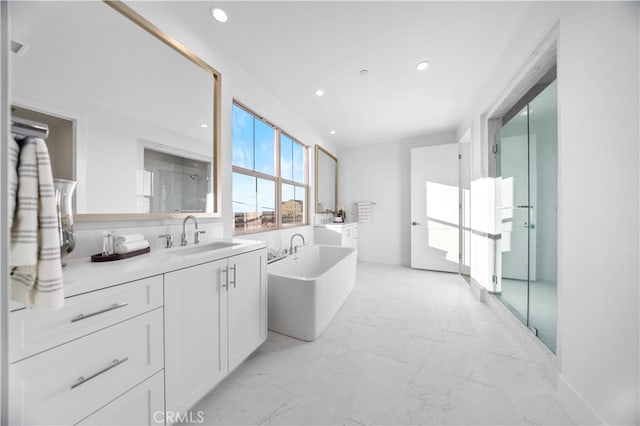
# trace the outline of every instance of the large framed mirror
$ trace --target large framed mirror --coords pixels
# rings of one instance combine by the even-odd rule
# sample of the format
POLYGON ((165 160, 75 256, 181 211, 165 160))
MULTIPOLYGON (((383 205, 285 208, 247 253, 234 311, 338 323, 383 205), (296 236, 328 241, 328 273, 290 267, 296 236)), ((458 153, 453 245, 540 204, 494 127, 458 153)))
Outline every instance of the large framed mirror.
POLYGON ((320 146, 316 144, 315 149, 315 179, 316 213, 336 213, 337 209, 338 191, 338 161, 336 157, 320 146))
POLYGON ((220 217, 219 141, 220 137, 220 94, 221 76, 216 70, 120 1, 70 2, 29 1, 10 3, 11 43, 11 74, 12 112, 13 116, 49 124, 50 134, 46 141, 49 148, 54 176, 77 181, 75 211, 77 220, 99 220, 181 218, 191 214, 200 217, 220 217))

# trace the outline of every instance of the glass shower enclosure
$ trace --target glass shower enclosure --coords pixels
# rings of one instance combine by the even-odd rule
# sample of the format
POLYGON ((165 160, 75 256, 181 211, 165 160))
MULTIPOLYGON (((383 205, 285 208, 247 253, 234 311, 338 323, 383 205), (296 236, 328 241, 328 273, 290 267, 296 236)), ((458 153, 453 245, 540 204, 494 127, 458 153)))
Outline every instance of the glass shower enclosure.
POLYGON ((497 248, 496 264, 497 278, 496 296, 550 349, 556 352, 557 287, 557 83, 555 78, 549 83, 544 83, 541 91, 520 109, 511 115, 496 135, 496 172, 497 177, 496 214, 500 232, 497 248))

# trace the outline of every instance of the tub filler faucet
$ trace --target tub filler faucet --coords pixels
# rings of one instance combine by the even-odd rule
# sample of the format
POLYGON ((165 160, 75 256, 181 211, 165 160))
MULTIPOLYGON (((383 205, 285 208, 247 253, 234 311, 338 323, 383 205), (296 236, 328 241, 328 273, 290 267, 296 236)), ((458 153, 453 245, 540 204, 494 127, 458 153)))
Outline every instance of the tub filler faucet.
POLYGON ((297 254, 297 244, 294 248, 293 244, 293 241, 296 236, 298 236, 302 239, 302 243, 303 245, 305 244, 305 240, 303 235, 299 233, 297 233, 291 236, 290 243, 289 252, 290 254, 294 253, 294 249, 297 254))

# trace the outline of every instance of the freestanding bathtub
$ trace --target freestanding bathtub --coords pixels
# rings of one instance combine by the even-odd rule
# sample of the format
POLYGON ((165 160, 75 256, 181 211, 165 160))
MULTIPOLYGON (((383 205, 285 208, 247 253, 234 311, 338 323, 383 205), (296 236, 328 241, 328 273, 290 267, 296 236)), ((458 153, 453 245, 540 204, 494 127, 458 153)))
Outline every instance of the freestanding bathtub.
POLYGON ((291 255, 268 265, 268 328, 273 331, 307 341, 312 341, 319 337, 353 289, 355 282, 357 252, 354 248, 326 245, 311 245, 299 249, 297 254, 291 255))

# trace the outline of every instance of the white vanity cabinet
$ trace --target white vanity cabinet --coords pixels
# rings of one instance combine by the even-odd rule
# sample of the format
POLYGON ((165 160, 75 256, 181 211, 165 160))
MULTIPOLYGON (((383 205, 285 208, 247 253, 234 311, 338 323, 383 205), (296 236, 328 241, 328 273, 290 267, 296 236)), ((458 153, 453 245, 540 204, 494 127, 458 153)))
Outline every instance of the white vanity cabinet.
MULTIPOLYGON (((163 296, 162 275, 149 278, 67 298, 64 307, 58 311, 18 310, 10 314, 10 344, 11 350, 9 423, 13 425, 36 424, 75 424, 94 416, 99 418, 101 411, 117 401, 122 406, 130 406, 141 399, 132 390, 146 382, 147 393, 153 392, 153 404, 136 408, 146 412, 146 416, 139 416, 143 424, 156 424, 150 416, 153 410, 164 410, 164 390, 161 382, 147 380, 162 373, 164 366, 163 315, 162 310, 163 296)), ((137 424, 134 418, 126 424, 137 424)))
POLYGON ((165 274, 165 293, 166 297, 165 316, 165 353, 166 407, 168 412, 185 411, 201 398, 224 377, 227 371, 226 355, 223 350, 227 338, 226 321, 227 310, 224 284, 227 279, 227 260, 224 259, 190 267, 165 274))
POLYGON ((229 258, 229 283, 227 296, 228 316, 228 368, 231 372, 267 339, 267 276, 266 271, 267 249, 229 258))
POLYGON ((345 247, 358 248, 358 224, 354 222, 355 223, 334 223, 314 226, 314 236, 316 244, 321 244, 336 245, 345 247))
POLYGON ((263 248, 242 254, 170 272, 165 274, 165 354, 166 412, 186 412, 261 344, 267 339, 266 311, 267 307, 266 278, 266 266, 267 250, 263 248))

